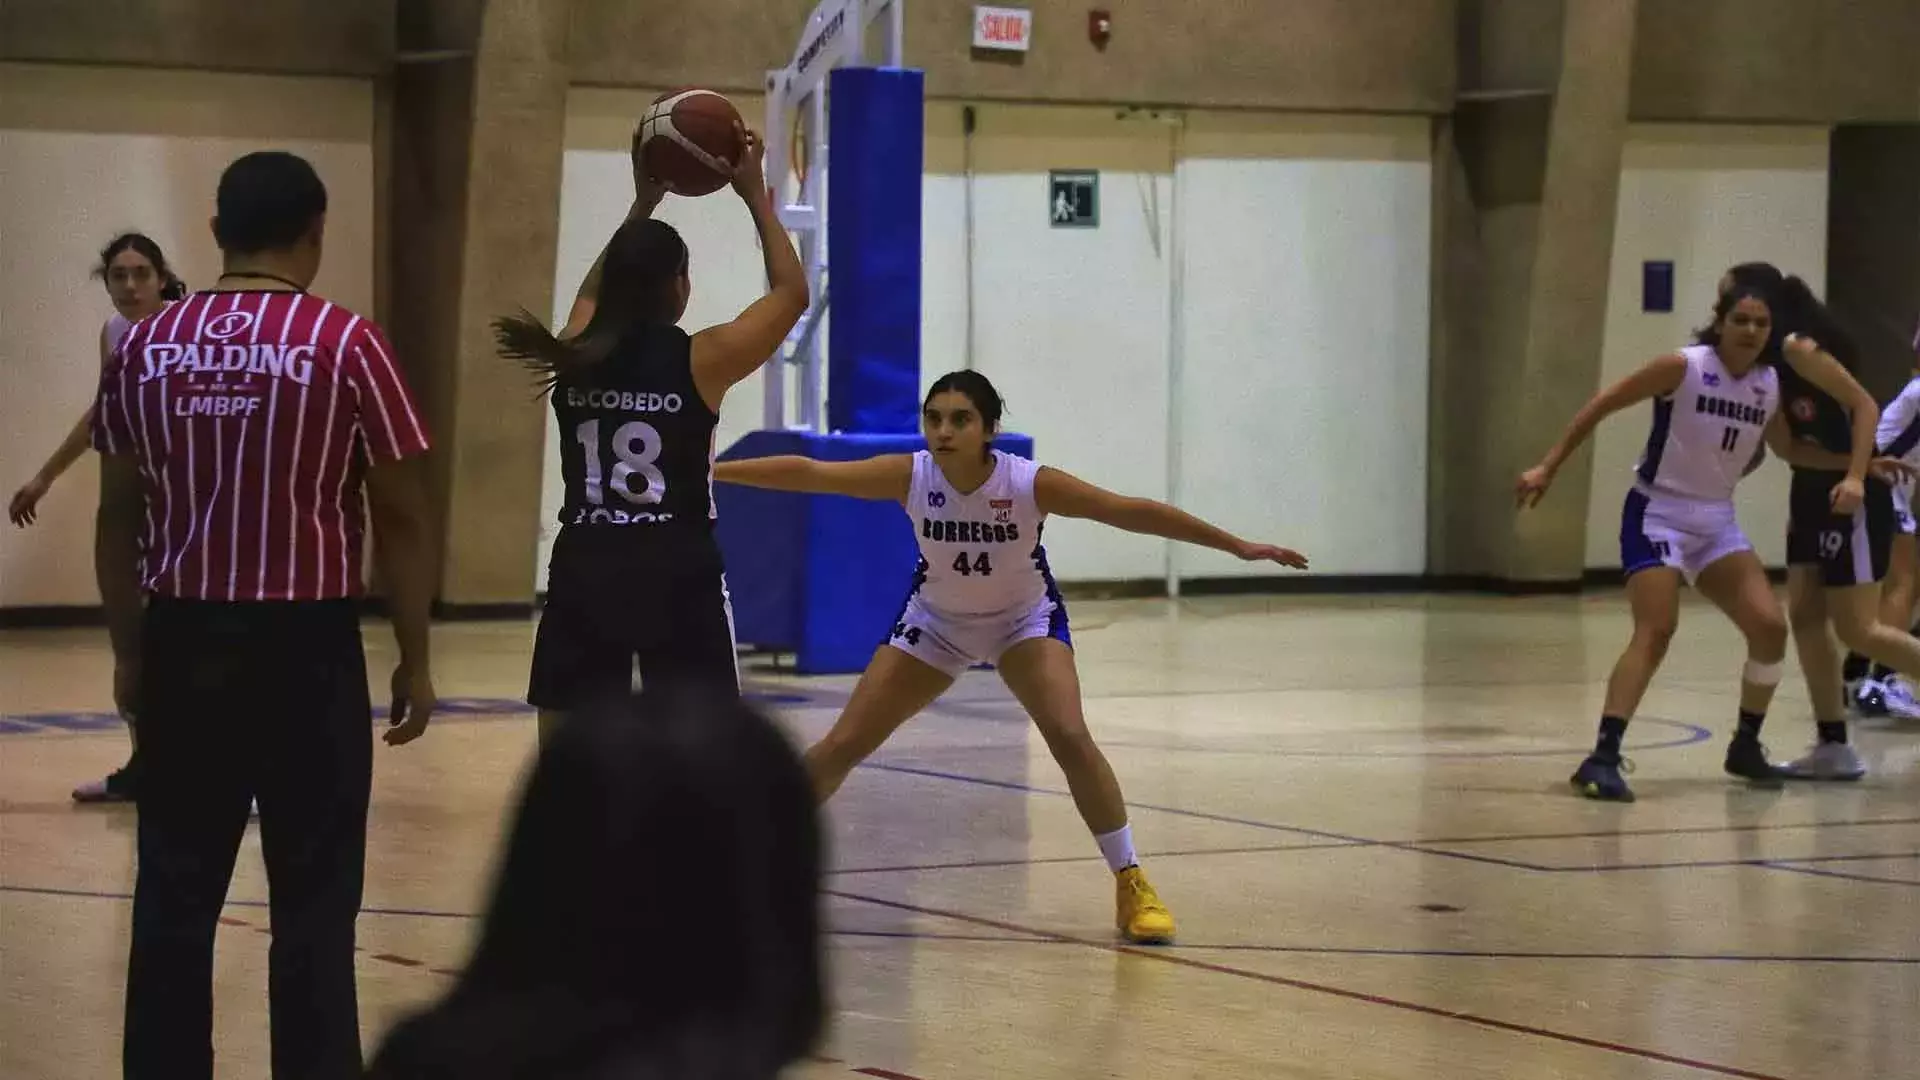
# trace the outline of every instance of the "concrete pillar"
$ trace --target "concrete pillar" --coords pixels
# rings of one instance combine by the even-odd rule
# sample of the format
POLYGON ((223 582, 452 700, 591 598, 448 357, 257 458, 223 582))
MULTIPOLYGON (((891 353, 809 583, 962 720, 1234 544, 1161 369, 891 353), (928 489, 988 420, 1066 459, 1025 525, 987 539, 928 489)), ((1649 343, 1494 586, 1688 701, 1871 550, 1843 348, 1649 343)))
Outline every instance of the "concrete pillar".
POLYGON ((1830 154, 1827 298, 1857 336, 1863 352, 1861 378, 1883 402, 1907 382, 1913 364, 1912 337, 1920 312, 1920 123, 1842 124, 1833 130, 1830 154))
POLYGON ((569 0, 439 0, 402 7, 399 34, 401 61, 392 79, 388 217, 391 226, 388 324, 431 416, 436 443, 433 480, 442 536, 441 608, 449 613, 500 614, 529 609, 534 599, 545 435, 543 408, 526 373, 495 355, 488 321, 523 307, 541 315, 551 312, 568 80, 569 0))
POLYGON ((1545 451, 1598 383, 1619 175, 1626 132, 1636 9, 1634 0, 1548 0, 1525 3, 1490 2, 1463 4, 1463 100, 1439 130, 1436 164, 1438 309, 1430 445, 1430 573, 1526 589, 1577 584, 1583 571, 1590 456, 1584 453, 1568 461, 1543 507, 1521 517, 1512 510, 1512 480, 1545 451), (1498 85, 1519 77, 1531 85, 1498 85), (1543 41, 1539 27, 1558 30, 1543 41))

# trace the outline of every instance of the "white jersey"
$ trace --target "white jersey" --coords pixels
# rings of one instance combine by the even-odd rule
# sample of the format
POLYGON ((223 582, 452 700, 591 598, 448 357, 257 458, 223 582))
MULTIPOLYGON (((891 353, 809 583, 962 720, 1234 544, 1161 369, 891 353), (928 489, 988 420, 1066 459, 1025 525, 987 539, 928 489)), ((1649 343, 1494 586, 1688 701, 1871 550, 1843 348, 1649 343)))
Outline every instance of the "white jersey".
POLYGON ((1920 377, 1916 377, 1882 410, 1876 434, 1876 444, 1880 455, 1898 458, 1910 464, 1920 464, 1920 377))
POLYGON ((989 478, 976 491, 964 495, 949 484, 930 451, 922 450, 914 454, 911 486, 905 507, 915 530, 921 556, 913 598, 938 615, 972 617, 1025 613, 1056 594, 1040 540, 1044 516, 1037 507, 1033 482, 1040 466, 1031 460, 993 450, 994 466, 989 478))
POLYGON ((1700 501, 1728 501, 1764 437, 1764 427, 1779 403, 1778 373, 1769 365, 1758 365, 1738 379, 1727 371, 1712 346, 1696 345, 1679 350, 1687 364, 1684 380, 1673 393, 1654 401, 1654 419, 1648 441, 1636 470, 1637 485, 1650 493, 1700 501))

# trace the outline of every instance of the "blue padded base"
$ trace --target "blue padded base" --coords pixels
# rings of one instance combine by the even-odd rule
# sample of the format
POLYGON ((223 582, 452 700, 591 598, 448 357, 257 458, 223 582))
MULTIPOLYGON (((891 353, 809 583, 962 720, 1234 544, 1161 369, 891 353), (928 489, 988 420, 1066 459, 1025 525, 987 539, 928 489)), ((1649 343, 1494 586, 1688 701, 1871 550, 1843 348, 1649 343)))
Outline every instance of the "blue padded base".
MULTIPOLYGON (((794 653, 801 674, 844 674, 862 672, 900 613, 919 555, 910 519, 898 504, 716 484, 717 536, 725 563, 738 643, 762 649, 794 653)), ((881 454, 915 452, 926 445, 918 434, 815 434, 807 432, 759 431, 749 434, 717 456, 721 461, 789 454, 825 461, 858 460, 881 454)), ((1030 459, 1034 446, 1030 436, 1005 433, 995 437, 995 448, 1030 459)))

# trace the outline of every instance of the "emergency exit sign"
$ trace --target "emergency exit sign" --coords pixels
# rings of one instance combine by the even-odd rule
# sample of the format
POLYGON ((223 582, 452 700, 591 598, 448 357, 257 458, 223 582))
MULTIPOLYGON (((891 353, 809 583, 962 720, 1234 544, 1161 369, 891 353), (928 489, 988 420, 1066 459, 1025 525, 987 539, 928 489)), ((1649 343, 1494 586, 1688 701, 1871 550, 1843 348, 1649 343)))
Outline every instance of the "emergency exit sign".
POLYGON ((1032 19, 1030 11, 1023 9, 975 5, 973 46, 979 49, 1026 52, 1030 46, 1032 19))

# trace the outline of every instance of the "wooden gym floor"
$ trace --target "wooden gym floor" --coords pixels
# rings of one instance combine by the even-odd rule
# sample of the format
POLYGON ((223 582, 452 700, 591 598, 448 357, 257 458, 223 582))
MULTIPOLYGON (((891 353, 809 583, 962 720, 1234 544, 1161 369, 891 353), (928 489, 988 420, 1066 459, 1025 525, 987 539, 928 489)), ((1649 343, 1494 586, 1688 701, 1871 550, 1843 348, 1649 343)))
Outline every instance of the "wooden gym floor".
MULTIPOLYGON (((1873 774, 1860 785, 1749 791, 1719 773, 1742 647, 1722 617, 1694 604, 1628 742, 1639 803, 1603 806, 1573 797, 1565 781, 1590 742, 1603 680, 1628 626, 1619 596, 1576 599, 1391 598, 1084 602, 1072 607, 1090 721, 1124 781, 1144 862, 1181 924, 1177 947, 1134 950, 1113 938, 1111 881, 1044 748, 992 674, 973 674, 856 774, 831 808, 835 871, 827 882, 836 1014, 825 1060, 798 1071, 803 1077, 1043 1078, 1855 1078, 1911 1077, 1920 1053, 1920 725, 1855 728, 1873 774)), ((126 739, 110 718, 72 715, 106 707, 109 664, 99 630, 0 634, 0 1076, 64 1080, 116 1075, 132 868, 132 810, 71 806, 67 790, 122 761, 126 739)), ((512 788, 534 745, 532 719, 520 711, 530 624, 442 627, 436 641, 440 692, 467 701, 411 748, 378 747, 360 970, 368 1049, 400 1012, 432 996, 462 961, 512 788)), ((217 1038, 224 1078, 266 1075, 264 880, 250 829, 217 957, 217 1038)), ((750 676, 801 740, 825 731, 851 679, 796 680, 756 666, 750 676)), ((1766 734, 1777 758, 1795 755, 1812 736, 1803 684, 1791 669, 1766 734)), ((385 626, 368 624, 377 683, 391 660, 385 626)))

